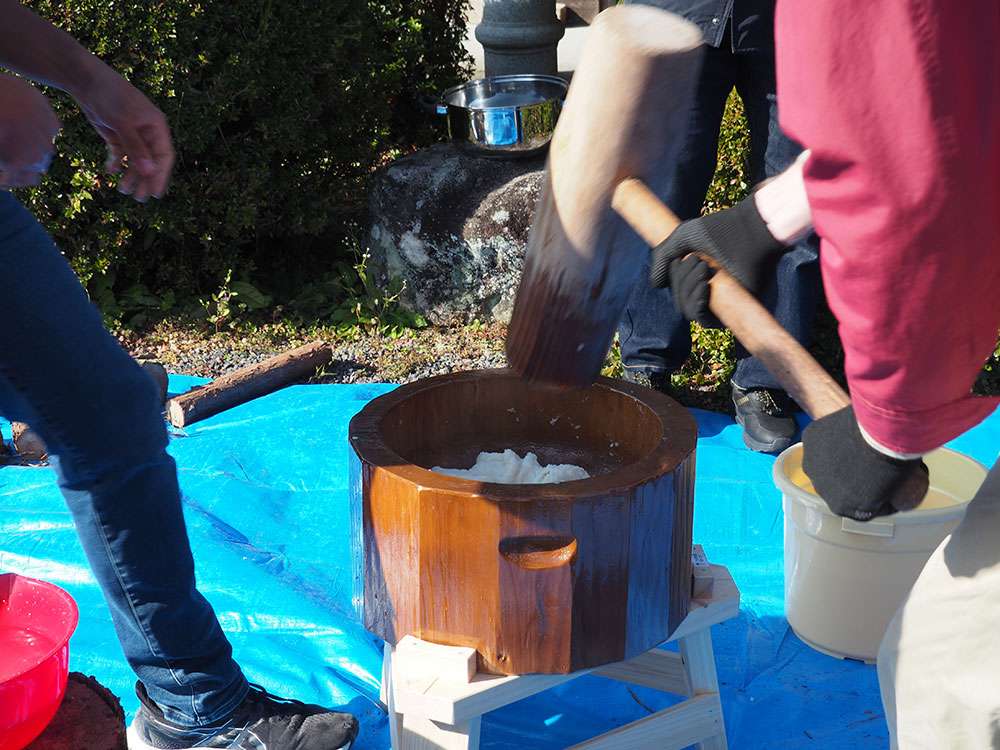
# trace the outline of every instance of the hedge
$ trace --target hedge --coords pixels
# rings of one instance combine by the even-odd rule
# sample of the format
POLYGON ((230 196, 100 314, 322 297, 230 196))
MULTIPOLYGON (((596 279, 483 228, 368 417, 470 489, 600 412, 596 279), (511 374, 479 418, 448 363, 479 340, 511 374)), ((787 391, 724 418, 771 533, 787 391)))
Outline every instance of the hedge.
POLYGON ((53 235, 91 292, 155 296, 168 308, 175 298, 212 292, 233 268, 234 278, 263 277, 268 288, 286 286, 344 252, 344 235, 356 224, 365 201, 366 180, 376 166, 397 151, 424 143, 432 135, 430 118, 420 114, 415 104, 418 94, 438 91, 466 76, 464 0, 46 0, 26 0, 38 12, 64 28, 149 95, 166 113, 174 132, 178 161, 170 192, 164 200, 140 206, 110 188, 103 170, 103 144, 66 96, 53 97, 64 126, 50 175, 39 188, 21 196, 53 235))

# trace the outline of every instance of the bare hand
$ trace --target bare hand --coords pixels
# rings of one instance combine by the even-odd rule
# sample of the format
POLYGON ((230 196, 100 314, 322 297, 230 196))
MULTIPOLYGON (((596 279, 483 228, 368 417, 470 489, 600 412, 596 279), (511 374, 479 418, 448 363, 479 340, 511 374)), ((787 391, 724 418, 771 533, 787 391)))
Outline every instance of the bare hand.
POLYGON ((53 141, 60 128, 60 123, 44 95, 24 79, 8 76, 0 76, 0 186, 6 188, 36 185, 49 166, 54 149, 53 141))
POLYGON ((77 98, 83 112, 108 145, 107 170, 112 173, 123 173, 119 185, 119 191, 144 203, 150 196, 161 198, 166 191, 175 157, 168 124, 163 113, 143 94, 110 68, 102 65, 87 87, 77 98))

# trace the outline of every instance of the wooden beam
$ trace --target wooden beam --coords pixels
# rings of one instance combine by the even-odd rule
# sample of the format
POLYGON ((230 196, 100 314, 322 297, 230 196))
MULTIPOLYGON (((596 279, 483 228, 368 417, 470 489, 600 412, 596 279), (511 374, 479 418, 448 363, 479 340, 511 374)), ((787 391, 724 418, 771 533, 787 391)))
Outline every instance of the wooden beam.
POLYGON ((679 653, 658 649, 654 649, 630 660, 597 668, 591 673, 602 677, 685 696, 692 695, 690 682, 682 659, 679 653))
POLYGON ((711 565, 714 581, 711 595, 707 598, 692 599, 688 615, 671 635, 668 641, 674 641, 739 615, 740 592, 725 566, 711 565))
POLYGON ((438 679, 453 683, 468 684, 476 674, 477 668, 476 652, 475 648, 440 645, 426 641, 407 635, 397 644, 394 659, 404 674, 433 673, 438 679))
MULTIPOLYGON (((710 629, 705 629, 681 638, 679 645, 681 655, 695 695, 707 694, 718 695, 719 688, 717 676, 716 665, 710 629)), ((717 732, 700 743, 699 750, 726 750, 727 744, 724 725, 720 725, 717 732)))
POLYGON ((709 694, 696 697, 574 746, 569 750, 644 750, 648 748, 659 750, 680 750, 718 733, 722 720, 722 707, 718 695, 709 694))
POLYGON ((413 715, 408 714, 403 716, 402 731, 399 744, 394 746, 392 750, 479 750, 481 719, 480 715, 456 726, 451 726, 413 715))

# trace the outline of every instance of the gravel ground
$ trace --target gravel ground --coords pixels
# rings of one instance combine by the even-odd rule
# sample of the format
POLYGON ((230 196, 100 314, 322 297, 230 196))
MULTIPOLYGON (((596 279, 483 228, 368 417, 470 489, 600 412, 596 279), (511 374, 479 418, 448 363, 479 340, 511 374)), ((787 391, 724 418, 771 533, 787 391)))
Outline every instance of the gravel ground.
MULTIPOLYGON (((405 383, 436 375, 467 370, 506 367, 504 350, 505 328, 499 325, 457 328, 430 328, 408 332, 397 338, 364 333, 349 339, 338 339, 330 331, 318 330, 307 335, 299 331, 278 326, 209 335, 197 327, 162 323, 152 331, 140 336, 124 336, 122 342, 136 358, 160 361, 170 372, 214 378, 312 340, 333 340, 334 357, 331 364, 312 383, 359 383, 380 382, 405 383)), ((683 388, 673 395, 683 404, 718 411, 732 411, 728 387, 697 391, 683 388)))
POLYGON ((265 329, 254 333, 205 335, 194 329, 175 327, 167 329, 161 326, 151 334, 122 341, 135 357, 160 361, 171 372, 211 377, 216 377, 257 362, 311 340, 333 340, 333 362, 314 381, 323 383, 409 382, 434 375, 464 370, 503 367, 507 364, 503 348, 505 329, 501 326, 410 331, 396 338, 374 334, 363 334, 347 339, 338 339, 321 330, 312 336, 265 329))
MULTIPOLYGON (((333 331, 321 329, 306 332, 279 324, 255 327, 239 331, 207 334, 202 327, 164 322, 145 334, 122 336, 122 342, 136 358, 159 360, 170 372, 217 377, 313 340, 333 341, 334 355, 332 364, 312 382, 329 383, 409 382, 430 376, 459 371, 502 367, 506 365, 504 346, 505 328, 498 325, 456 328, 430 328, 408 332, 397 338, 368 333, 349 338, 337 337, 333 331)), ((836 332, 836 324, 829 312, 822 310, 816 323, 812 352, 824 367, 843 383, 843 355, 836 332)), ((703 389, 682 388, 672 395, 685 405, 732 413, 728 382, 712 382, 703 389)), ((998 358, 990 372, 985 370, 976 389, 978 393, 995 395, 1000 389, 1000 362, 998 358)))

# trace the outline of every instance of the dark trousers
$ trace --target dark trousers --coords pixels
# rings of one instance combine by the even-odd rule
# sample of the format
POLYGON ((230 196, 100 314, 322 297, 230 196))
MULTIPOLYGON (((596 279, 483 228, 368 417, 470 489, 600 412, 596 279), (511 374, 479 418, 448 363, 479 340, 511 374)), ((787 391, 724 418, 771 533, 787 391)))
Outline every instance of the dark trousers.
MULTIPOLYGON (((773 57, 763 53, 734 53, 726 48, 707 47, 686 139, 679 151, 676 171, 663 198, 680 218, 689 219, 699 215, 716 167, 719 131, 727 98, 734 86, 743 101, 749 125, 751 143, 749 173, 754 184, 785 170, 801 152, 801 147, 782 133, 778 125, 773 57)), ((673 372, 681 367, 691 352, 690 325, 674 307, 670 290, 649 287, 646 273, 634 291, 619 327, 622 357, 626 369, 673 372)), ((817 238, 812 234, 789 249, 779 262, 775 282, 765 294, 763 300, 778 320, 800 343, 808 344, 820 289, 817 238)), ((738 347, 738 363, 732 382, 743 388, 760 387, 781 388, 777 381, 760 362, 738 347)))
POLYGON ((168 439, 157 387, 108 332, 67 262, 34 217, 6 191, 0 191, 0 283, 4 296, 4 322, 0 329, 0 415, 31 424, 45 442, 84 550, 109 607, 124 655, 168 719, 187 726, 209 725, 225 718, 246 697, 248 686, 208 601, 196 590, 193 560, 184 522, 175 464, 166 451, 168 439))

